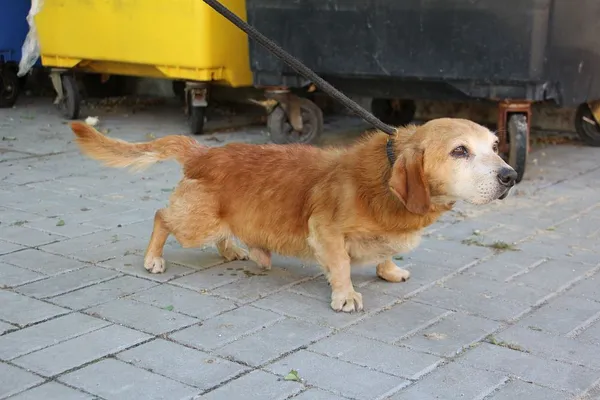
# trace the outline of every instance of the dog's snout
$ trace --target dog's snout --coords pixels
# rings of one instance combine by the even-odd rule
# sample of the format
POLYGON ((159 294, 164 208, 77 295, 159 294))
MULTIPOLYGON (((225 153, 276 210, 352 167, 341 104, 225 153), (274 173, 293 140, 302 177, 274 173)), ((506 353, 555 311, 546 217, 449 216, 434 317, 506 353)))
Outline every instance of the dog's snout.
POLYGON ((498 172, 497 176, 498 180, 503 186, 510 187, 514 186, 516 182, 517 177, 517 173, 514 169, 510 168, 503 168, 498 172))

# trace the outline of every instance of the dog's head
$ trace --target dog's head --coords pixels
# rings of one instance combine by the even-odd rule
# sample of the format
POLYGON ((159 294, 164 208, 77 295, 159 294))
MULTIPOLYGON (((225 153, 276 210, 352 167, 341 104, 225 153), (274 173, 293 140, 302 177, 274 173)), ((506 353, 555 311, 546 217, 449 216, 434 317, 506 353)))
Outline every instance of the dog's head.
POLYGON ((498 138, 486 128, 469 120, 442 118, 432 120, 421 126, 404 128, 399 129, 396 141, 397 158, 392 168, 392 174, 389 182, 391 190, 398 196, 410 212, 417 214, 423 214, 430 210, 431 204, 446 204, 459 200, 463 200, 473 204, 486 204, 497 199, 504 199, 516 182, 517 174, 498 154, 498 138))

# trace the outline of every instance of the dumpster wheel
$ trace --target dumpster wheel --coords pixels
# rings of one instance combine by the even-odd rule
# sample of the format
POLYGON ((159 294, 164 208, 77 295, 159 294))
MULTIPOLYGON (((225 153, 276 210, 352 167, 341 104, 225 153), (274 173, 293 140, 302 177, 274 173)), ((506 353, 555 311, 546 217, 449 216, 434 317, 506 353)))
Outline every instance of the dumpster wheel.
POLYGON ((15 72, 10 68, 5 67, 5 68, 0 69, 0 108, 8 108, 12 107, 15 103, 17 99, 19 92, 19 81, 17 76, 15 72))
POLYGON ((529 130, 529 125, 527 119, 527 115, 522 113, 511 113, 507 115, 508 120, 506 126, 507 127, 508 145, 508 164, 515 169, 518 175, 516 181, 518 184, 523 178, 526 167, 528 152, 529 130))
POLYGON ((593 114, 588 103, 582 103, 577 109, 575 119, 575 128, 580 138, 586 145, 594 147, 600 147, 600 126, 593 114))
POLYGON ((62 75, 61 79, 63 90, 63 97, 59 103, 59 107, 65 118, 73 120, 79 118, 80 111, 81 97, 75 76, 70 75, 62 75))
POLYGON ((270 137, 273 143, 279 144, 298 143, 313 143, 319 138, 323 130, 323 115, 321 109, 314 103, 306 98, 298 97, 297 100, 299 103, 300 111, 302 118, 302 130, 298 131, 294 130, 289 120, 286 112, 280 104, 275 107, 268 117, 267 124, 270 137))
POLYGON ((204 132, 204 125, 206 114, 206 107, 202 106, 191 106, 189 113, 189 120, 190 132, 194 135, 202 135, 204 132))

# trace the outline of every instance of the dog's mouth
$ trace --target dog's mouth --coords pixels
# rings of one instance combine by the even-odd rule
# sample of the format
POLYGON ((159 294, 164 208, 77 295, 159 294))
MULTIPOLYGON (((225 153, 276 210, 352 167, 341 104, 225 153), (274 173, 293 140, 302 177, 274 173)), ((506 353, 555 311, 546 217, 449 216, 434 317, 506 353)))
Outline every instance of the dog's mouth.
POLYGON ((512 189, 512 187, 511 187, 507 189, 498 197, 499 200, 503 200, 507 198, 509 195, 512 189))

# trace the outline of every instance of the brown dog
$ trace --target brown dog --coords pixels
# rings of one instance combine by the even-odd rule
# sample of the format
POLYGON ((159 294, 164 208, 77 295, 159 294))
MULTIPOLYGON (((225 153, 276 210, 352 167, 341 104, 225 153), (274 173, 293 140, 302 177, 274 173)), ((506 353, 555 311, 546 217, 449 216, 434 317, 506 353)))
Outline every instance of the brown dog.
POLYGON ((183 165, 184 177, 170 198, 170 207, 156 211, 153 232, 146 252, 144 266, 151 274, 164 272, 163 248, 169 234, 173 234, 183 247, 196 247, 213 242, 226 260, 249 258, 268 269, 271 263, 271 252, 318 261, 323 268, 332 288, 331 306, 334 310, 349 312, 363 309, 362 295, 354 290, 351 280, 351 263, 375 263, 378 276, 387 281, 400 282, 409 278, 409 272, 396 266, 391 258, 394 254, 408 252, 419 244, 423 228, 433 223, 459 199, 479 205, 506 197, 518 174, 497 155, 498 138, 486 128, 467 120, 446 118, 433 120, 419 127, 411 126, 400 128, 393 137, 377 131, 349 148, 321 149, 306 145, 265 145, 229 144, 222 147, 209 148, 186 136, 171 136, 136 144, 106 137, 86 124, 75 122, 71 125, 83 153, 109 166, 141 168, 161 160, 174 159, 183 165), (249 253, 232 243, 235 237, 249 247, 249 253))

